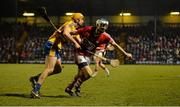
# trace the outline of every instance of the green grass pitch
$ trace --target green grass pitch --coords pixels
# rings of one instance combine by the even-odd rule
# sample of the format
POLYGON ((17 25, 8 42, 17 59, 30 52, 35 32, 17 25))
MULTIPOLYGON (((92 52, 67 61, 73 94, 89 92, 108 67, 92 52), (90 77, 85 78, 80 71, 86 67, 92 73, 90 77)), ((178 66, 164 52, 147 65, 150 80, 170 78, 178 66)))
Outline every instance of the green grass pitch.
POLYGON ((92 78, 84 83, 82 87, 82 97, 71 97, 67 95, 64 91, 65 88, 72 80, 77 71, 76 65, 67 64, 63 70, 63 72, 57 75, 51 76, 47 78, 41 89, 42 96, 41 99, 31 99, 30 96, 31 87, 28 79, 31 76, 40 73, 44 68, 44 64, 0 64, 0 106, 180 106, 180 66, 170 65, 120 65, 119 67, 115 68, 108 66, 110 70, 110 77, 106 77, 102 69, 95 78, 92 78))

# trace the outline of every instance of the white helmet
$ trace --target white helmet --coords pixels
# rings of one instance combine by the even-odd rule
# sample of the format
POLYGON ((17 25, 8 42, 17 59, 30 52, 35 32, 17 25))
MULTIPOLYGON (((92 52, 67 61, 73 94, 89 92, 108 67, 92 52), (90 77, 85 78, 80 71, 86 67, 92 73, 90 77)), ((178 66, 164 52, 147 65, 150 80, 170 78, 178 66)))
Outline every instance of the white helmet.
POLYGON ((96 26, 99 31, 104 32, 108 27, 109 23, 106 19, 102 18, 98 19, 96 22, 96 26))

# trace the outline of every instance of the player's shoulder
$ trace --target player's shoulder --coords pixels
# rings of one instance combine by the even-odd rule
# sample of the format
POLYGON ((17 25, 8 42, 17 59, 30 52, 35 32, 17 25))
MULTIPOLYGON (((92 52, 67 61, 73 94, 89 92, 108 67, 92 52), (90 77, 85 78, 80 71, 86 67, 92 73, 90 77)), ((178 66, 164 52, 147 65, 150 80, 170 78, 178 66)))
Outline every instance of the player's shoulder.
POLYGON ((111 37, 109 33, 105 32, 101 33, 106 36, 111 37))
POLYGON ((70 26, 70 27, 74 26, 74 22, 71 20, 67 21, 62 25, 65 26, 70 26))

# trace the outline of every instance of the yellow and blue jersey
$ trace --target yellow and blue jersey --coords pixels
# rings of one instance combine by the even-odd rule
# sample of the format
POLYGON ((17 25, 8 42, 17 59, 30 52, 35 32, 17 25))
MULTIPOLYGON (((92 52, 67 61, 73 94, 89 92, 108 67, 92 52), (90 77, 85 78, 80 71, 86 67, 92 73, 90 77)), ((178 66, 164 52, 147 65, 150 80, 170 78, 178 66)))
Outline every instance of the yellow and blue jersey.
MULTIPOLYGON (((62 36, 64 35, 57 33, 59 32, 54 32, 49 38, 47 42, 45 44, 45 53, 46 55, 55 57, 60 58, 60 54, 59 50, 62 49, 62 44, 63 46, 64 39, 66 39, 66 38, 62 36)), ((59 29, 59 30, 63 32, 64 25, 65 26, 69 26, 71 32, 72 31, 76 30, 76 28, 73 21, 68 21, 62 25, 59 29)), ((73 37, 78 38, 79 38, 79 35, 73 35, 73 37)))

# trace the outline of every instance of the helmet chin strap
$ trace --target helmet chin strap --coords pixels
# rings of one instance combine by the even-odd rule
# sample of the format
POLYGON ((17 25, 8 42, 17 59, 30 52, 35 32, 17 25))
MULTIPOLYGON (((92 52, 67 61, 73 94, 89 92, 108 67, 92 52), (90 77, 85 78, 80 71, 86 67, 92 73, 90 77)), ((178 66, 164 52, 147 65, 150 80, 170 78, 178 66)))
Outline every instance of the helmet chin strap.
POLYGON ((98 30, 101 34, 102 33, 106 31, 106 29, 102 27, 99 27, 98 30))
POLYGON ((105 32, 105 31, 104 27, 102 30, 100 27, 100 31, 101 33, 105 32))

